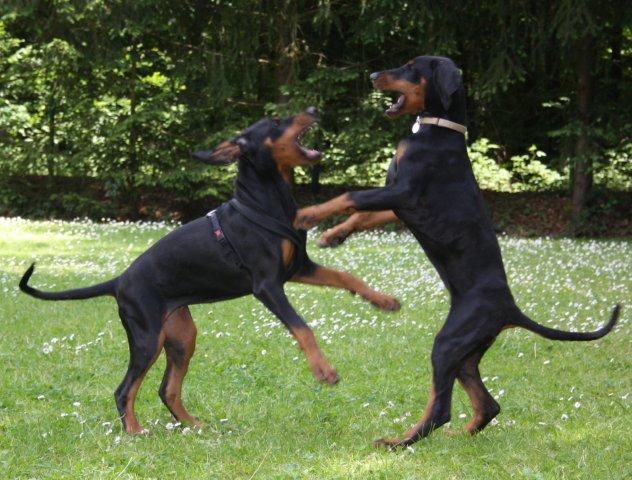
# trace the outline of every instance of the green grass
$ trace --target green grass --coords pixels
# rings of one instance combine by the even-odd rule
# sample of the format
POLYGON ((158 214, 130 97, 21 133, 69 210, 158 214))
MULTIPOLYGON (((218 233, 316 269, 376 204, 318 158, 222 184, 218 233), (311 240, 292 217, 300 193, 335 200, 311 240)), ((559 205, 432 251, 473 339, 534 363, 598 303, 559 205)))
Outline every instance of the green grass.
MULTIPOLYGON (((197 349, 184 388, 185 405, 206 423, 201 433, 167 428, 173 421, 157 396, 165 358, 158 360, 143 384, 137 403, 138 418, 152 433, 145 437, 130 437, 122 433, 112 396, 125 371, 128 358, 126 339, 111 298, 72 302, 42 302, 18 293, 18 278, 33 259, 39 263, 31 283, 47 290, 87 285, 115 275, 170 227, 156 224, 106 224, 47 222, 1 219, 0 224, 0 436, 0 475, 4 478, 371 478, 390 479, 413 478, 630 478, 632 474, 631 359, 630 310, 625 308, 615 332, 598 342, 580 344, 546 341, 524 331, 503 332, 482 362, 482 375, 504 408, 496 423, 475 437, 445 435, 445 428, 400 454, 373 450, 370 442, 379 436, 399 434, 421 415, 429 388, 429 355, 434 334, 440 327, 448 308, 447 295, 420 248, 408 234, 374 233, 359 235, 337 250, 318 250, 311 245, 312 257, 325 265, 346 269, 370 280, 374 286, 397 295, 404 305, 398 314, 383 313, 344 292, 290 284, 286 287, 291 301, 317 332, 322 348, 343 379, 335 388, 314 382, 302 355, 278 321, 251 297, 191 308, 199 330, 197 349)), ((513 293, 523 310, 542 323, 569 329, 593 329, 606 320, 614 303, 632 299, 632 243, 628 240, 589 241, 501 238, 501 244, 513 293)), ((461 388, 456 386, 451 429, 460 430, 468 420, 471 408, 461 388)))

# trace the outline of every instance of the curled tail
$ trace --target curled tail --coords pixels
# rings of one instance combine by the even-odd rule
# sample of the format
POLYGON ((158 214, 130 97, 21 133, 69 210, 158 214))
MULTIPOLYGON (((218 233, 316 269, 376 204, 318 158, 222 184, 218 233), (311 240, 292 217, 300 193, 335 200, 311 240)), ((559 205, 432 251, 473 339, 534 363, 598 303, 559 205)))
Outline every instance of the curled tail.
POLYGON ((622 305, 618 304, 614 307, 609 322, 597 330, 590 332, 571 332, 559 330, 543 326, 532 320, 520 311, 518 311, 516 317, 512 318, 512 323, 520 327, 524 328, 551 340, 574 341, 589 341, 601 338, 610 332, 617 322, 622 305))
POLYGON ((106 282, 88 287, 55 292, 46 292, 38 290, 29 286, 28 282, 34 271, 35 264, 32 264, 24 274, 19 284, 19 288, 25 293, 36 298, 47 300, 65 300, 84 299, 106 295, 114 295, 117 278, 113 279, 106 282))

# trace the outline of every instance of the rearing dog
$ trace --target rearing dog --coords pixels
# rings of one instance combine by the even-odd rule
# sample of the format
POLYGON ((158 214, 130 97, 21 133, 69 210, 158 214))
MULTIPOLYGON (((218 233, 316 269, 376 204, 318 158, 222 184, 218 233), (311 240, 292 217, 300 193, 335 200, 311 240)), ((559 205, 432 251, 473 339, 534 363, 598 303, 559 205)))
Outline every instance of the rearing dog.
POLYGON ((134 401, 144 376, 164 348, 168 360, 159 394, 164 403, 178 421, 195 425, 200 423, 185 410, 181 398, 182 383, 195 348, 196 329, 187 305, 225 300, 252 294, 283 322, 305 353, 310 369, 317 379, 334 385, 339 377, 321 352, 312 331, 290 304, 282 286, 287 281, 342 288, 358 294, 383 310, 396 310, 400 307, 397 300, 374 290, 355 276, 318 265, 310 260, 306 252, 306 232, 291 228, 297 209, 288 184, 292 169, 299 165, 312 165, 320 160, 320 152, 303 147, 299 140, 317 119, 316 108, 310 107, 304 113, 281 120, 265 118, 251 126, 233 139, 222 143, 212 151, 196 152, 195 157, 210 164, 228 164, 240 159, 234 199, 205 216, 186 224, 168 234, 136 259, 119 277, 94 286, 58 292, 43 292, 27 285, 35 266, 26 271, 20 283, 21 290, 34 297, 47 300, 85 299, 105 295, 115 296, 129 342, 130 359, 126 375, 115 393, 115 401, 125 429, 129 433, 145 433, 135 416, 134 401))
POLYGON ((376 440, 375 444, 391 447, 410 445, 450 420, 453 385, 457 379, 470 397, 475 414, 465 429, 472 434, 484 428, 500 411, 500 407, 487 390, 481 379, 478 367, 481 358, 502 330, 512 327, 522 327, 553 340, 596 340, 612 330, 618 318, 620 306, 615 307, 608 323, 597 331, 586 333, 560 331, 540 325, 524 315, 516 305, 508 285, 499 247, 468 157, 464 138, 466 117, 465 96, 460 73, 451 59, 433 56, 419 56, 402 67, 371 74, 370 78, 377 89, 398 92, 398 99, 385 113, 393 118, 406 114, 419 115, 413 127, 413 134, 399 143, 395 156, 389 168, 386 187, 344 194, 328 202, 299 210, 295 226, 308 229, 330 215, 356 211, 346 222, 326 232, 321 240, 323 246, 338 244, 354 230, 369 228, 399 218, 408 226, 435 267, 450 294, 451 304, 447 319, 435 339, 431 356, 433 375, 430 397, 423 416, 402 438, 376 440))

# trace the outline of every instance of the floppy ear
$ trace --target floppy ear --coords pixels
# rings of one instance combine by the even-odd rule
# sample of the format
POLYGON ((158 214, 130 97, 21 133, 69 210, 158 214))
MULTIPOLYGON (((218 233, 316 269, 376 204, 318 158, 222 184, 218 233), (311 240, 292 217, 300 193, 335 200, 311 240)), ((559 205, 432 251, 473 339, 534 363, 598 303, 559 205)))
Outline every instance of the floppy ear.
POLYGON ((213 150, 192 152, 192 156, 201 161, 213 165, 227 165, 236 161, 238 157, 242 152, 245 145, 245 140, 241 138, 237 138, 231 140, 225 141, 216 146, 213 150))
POLYGON ((442 104, 445 110, 448 111, 451 104, 451 96, 459 89, 462 84, 461 75, 454 62, 442 60, 437 63, 433 71, 433 82, 442 104))

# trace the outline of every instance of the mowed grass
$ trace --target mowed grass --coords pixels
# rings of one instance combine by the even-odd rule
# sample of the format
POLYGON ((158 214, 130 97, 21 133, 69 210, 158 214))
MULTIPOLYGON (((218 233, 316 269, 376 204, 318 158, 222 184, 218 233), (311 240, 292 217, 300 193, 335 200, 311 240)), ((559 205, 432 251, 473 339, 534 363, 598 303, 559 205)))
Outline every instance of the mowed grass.
MULTIPOLYGON (((291 284, 285 289, 296 308, 313 327, 326 354, 341 376, 341 382, 333 388, 315 382, 301 353, 279 322, 252 298, 191 307, 199 332, 196 352, 184 386, 185 405, 206 424, 200 433, 176 426, 157 394, 164 367, 163 355, 144 381, 136 406, 138 418, 152 433, 142 438, 123 434, 112 396, 125 371, 128 358, 126 338, 111 297, 73 302, 44 302, 22 295, 16 287, 20 276, 33 260, 39 262, 31 284, 47 290, 89 285, 120 273, 132 259, 173 227, 167 225, 75 222, 36 222, 2 219, 0 223, 0 472, 1 478, 370 478, 391 479, 414 478, 632 478, 631 356, 630 307, 625 305, 616 331, 597 343, 567 343, 544 340, 526 331, 504 331, 482 362, 482 375, 503 409, 496 423, 474 438, 461 434, 447 436, 445 428, 403 452, 374 451, 370 441, 381 436, 400 434, 421 416, 430 386, 429 350, 448 310, 448 299, 437 275, 410 234, 372 233, 357 235, 337 250, 318 250, 310 239, 311 256, 319 263, 353 272, 402 300, 403 308, 396 314, 383 313, 345 292, 291 284)), ((518 304, 533 318, 548 325, 577 330, 595 329, 606 320, 614 303, 632 299, 632 244, 629 240, 505 239, 500 239, 508 274, 518 304)), ((471 415, 469 401, 459 386, 455 387, 451 430, 460 431, 471 415)))

